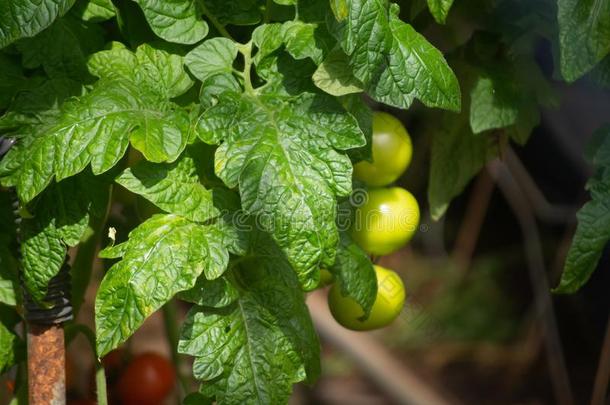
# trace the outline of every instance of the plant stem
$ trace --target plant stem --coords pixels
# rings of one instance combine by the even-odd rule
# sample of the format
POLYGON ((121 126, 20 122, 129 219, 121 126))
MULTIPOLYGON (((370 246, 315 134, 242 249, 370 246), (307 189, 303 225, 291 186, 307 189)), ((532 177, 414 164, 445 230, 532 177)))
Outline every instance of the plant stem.
POLYGON ((201 5, 201 10, 203 14, 210 22, 216 29, 221 35, 235 42, 235 40, 222 24, 218 20, 207 8, 203 2, 199 2, 200 7, 201 5))
POLYGON ((251 80, 252 56, 251 54, 252 50, 252 39, 248 43, 244 44, 239 44, 238 47, 239 52, 243 55, 244 59, 244 66, 243 75, 245 91, 248 93, 253 93, 254 91, 251 80))
POLYGON ((70 324, 65 326, 66 342, 71 341, 75 336, 79 332, 83 334, 87 340, 94 354, 94 362, 96 373, 95 372, 96 390, 96 397, 98 405, 108 405, 107 392, 107 386, 105 372, 103 366, 95 353, 96 353, 96 342, 94 333, 90 328, 82 324, 70 324))
POLYGON ((273 0, 266 0, 265 12, 264 19, 264 23, 268 23, 270 20, 270 10, 272 6, 273 0))
POLYGON ((28 385, 27 366, 25 362, 18 363, 15 385, 16 390, 12 399, 9 403, 9 405, 18 405, 27 403, 28 390, 27 389, 28 385))
MULTIPOLYGON (((182 393, 189 391, 189 382, 187 376, 184 374, 182 366, 183 360, 181 356, 177 351, 179 336, 179 332, 178 321, 176 315, 178 309, 174 300, 170 300, 167 304, 162 307, 163 317, 166 334, 172 358, 176 368, 176 373, 182 389, 180 395, 182 398, 182 393)), ((180 402, 183 400, 180 397, 180 402)))
POLYGON ((89 228, 90 234, 87 239, 81 242, 78 248, 77 253, 71 271, 72 287, 71 291, 73 312, 75 320, 84 299, 84 295, 89 284, 94 260, 97 247, 100 242, 103 228, 107 221, 110 209, 111 203, 112 190, 110 190, 108 202, 105 215, 101 218, 93 217, 89 228))
POLYGON ((108 405, 107 394, 107 388, 105 371, 103 366, 97 358, 95 361, 95 370, 96 368, 95 376, 97 397, 97 401, 98 405, 108 405))

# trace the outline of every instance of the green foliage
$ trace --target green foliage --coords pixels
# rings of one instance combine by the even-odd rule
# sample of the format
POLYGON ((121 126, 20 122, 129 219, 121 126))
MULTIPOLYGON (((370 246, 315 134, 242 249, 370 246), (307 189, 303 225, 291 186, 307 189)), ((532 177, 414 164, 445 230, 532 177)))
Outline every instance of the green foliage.
MULTIPOLYGON (((103 249, 101 257, 116 260, 104 277, 96 297, 97 355, 105 354, 129 338, 148 316, 175 297, 195 304, 182 331, 179 350, 195 357, 194 374, 205 383, 189 401, 214 400, 220 403, 286 403, 292 383, 314 381, 319 372, 319 347, 302 293, 318 285, 320 267, 332 271, 344 294, 354 298, 368 313, 376 296, 376 282, 370 258, 346 235, 341 211, 351 211, 352 163, 371 158, 371 99, 391 107, 410 108, 418 103, 430 108, 431 164, 428 194, 432 216, 437 219, 490 158, 497 156, 501 139, 524 144, 539 121, 539 107, 556 103, 552 87, 534 59, 534 46, 543 36, 557 46, 563 76, 570 82, 590 71, 597 81, 608 84, 608 0, 594 2, 559 1, 559 13, 546 1, 482 1, 465 25, 464 10, 450 0, 427 0, 429 10, 436 23, 457 22, 441 32, 466 31, 456 42, 422 35, 434 21, 429 15, 417 16, 426 3, 408 3, 404 9, 387 0, 170 0, 111 1, 107 0, 18 0, 0 2, 0 136, 15 139, 17 144, 0 160, 0 185, 15 189, 22 207, 22 261, 15 257, 17 237, 8 193, 0 189, 0 301, 3 307, 19 304, 15 288, 19 270, 30 294, 43 304, 48 282, 66 261, 66 251, 89 233, 92 221, 104 218, 111 181, 162 210, 129 232, 119 228, 120 243, 103 249), (140 152, 144 159, 136 164, 124 155, 129 150, 140 152)), ((560 290, 571 292, 587 280, 607 239, 607 148, 601 145, 594 160, 599 169, 589 186, 593 198, 579 214, 580 223, 560 290)), ((12 347, 17 338, 0 313, 0 348, 12 347)), ((9 366, 15 359, 0 349, 0 368, 9 366)))
POLYGON ((591 200, 582 207, 577 214, 578 224, 574 238, 566 259, 565 267, 560 283, 554 292, 565 293, 573 293, 586 283, 595 269, 605 246, 610 239, 610 126, 606 125, 598 130, 594 135, 591 142, 589 154, 589 159, 596 169, 594 176, 587 182, 587 188, 591 195, 591 200))
POLYGON ((377 280, 373 266, 367 255, 350 237, 347 233, 342 233, 339 245, 337 249, 337 254, 335 263, 328 269, 333 273, 340 284, 342 295, 350 297, 360 304, 364 310, 367 317, 377 297, 377 280))
POLYGON ((80 176, 67 179, 51 186, 35 202, 31 208, 34 213, 33 218, 24 218, 22 224, 23 279, 26 287, 34 299, 42 301, 46 293, 47 285, 51 278, 58 273, 63 263, 68 246, 76 246, 87 229, 91 215, 102 216, 105 211, 107 194, 103 191, 109 187, 102 177, 93 177, 88 172, 80 176), (83 194, 82 190, 91 190, 83 194))
POLYGON ((239 186, 243 210, 259 217, 262 228, 273 234, 278 244, 282 247, 306 289, 315 288, 317 281, 310 276, 320 267, 333 264, 338 237, 334 219, 337 197, 348 195, 351 190, 351 165, 348 157, 337 152, 364 145, 364 138, 356 120, 345 111, 339 103, 329 97, 304 93, 300 97, 288 98, 272 95, 253 97, 224 92, 217 105, 207 110, 198 121, 198 135, 207 143, 222 143, 216 152, 216 174, 230 187, 239 186))
POLYGON ((610 53, 610 1, 606 0, 587 1, 571 0, 558 0, 558 17, 561 73, 566 80, 570 82, 577 79, 589 71, 605 57, 610 53))
POLYGON ((368 94, 377 101, 397 107, 408 108, 416 97, 428 107, 438 107, 456 111, 460 110, 460 92, 457 79, 440 52, 410 26, 398 18, 399 8, 396 4, 389 6, 388 2, 377 0, 347 0, 347 10, 342 9, 340 16, 334 13, 338 21, 333 30, 343 50, 348 56, 350 66, 354 77, 363 83, 368 94), (348 12, 343 16, 344 11, 348 12))
POLYGON ((241 262, 231 273, 233 281, 239 285, 239 295, 233 303, 217 309, 196 306, 192 308, 183 327, 178 347, 179 351, 196 357, 193 367, 194 375, 203 380, 202 391, 207 397, 215 397, 219 403, 283 403, 287 401, 293 383, 301 381, 313 382, 319 374, 319 343, 304 302, 304 295, 300 293, 298 281, 287 260, 268 237, 261 235, 254 235, 248 259, 241 262))
POLYGON ((18 0, 14 1, 3 1, 0 5, 0 48, 3 48, 18 39, 23 38, 32 37, 53 23, 56 18, 66 13, 74 3, 74 0, 44 0, 37 2, 29 0, 18 0))
POLYGON ((440 24, 444 24, 453 3, 453 0, 427 0, 428 7, 435 20, 440 24))
POLYGON ((188 0, 174 0, 170 1, 154 0, 137 0, 137 2, 142 9, 148 23, 156 35, 170 42, 185 44, 193 44, 204 38, 208 32, 208 27, 207 23, 199 18, 200 13, 196 2, 188 0))
POLYGON ((176 293, 192 288, 200 274, 204 274, 207 279, 212 280, 220 277, 227 268, 229 253, 222 233, 216 225, 204 225, 192 222, 180 216, 159 214, 152 217, 130 233, 128 241, 120 245, 109 247, 100 253, 101 257, 110 258, 123 257, 107 273, 98 290, 95 308, 98 355, 102 356, 110 351, 126 340, 142 323, 151 314, 172 298, 176 293))
POLYGON ((15 327, 20 320, 20 318, 14 310, 6 305, 0 304, 0 373, 3 373, 23 358, 24 350, 24 344, 15 331, 15 327))
POLYGON ((196 163, 194 157, 184 154, 175 162, 170 164, 154 163, 143 161, 131 168, 126 169, 123 173, 116 178, 116 182, 132 192, 142 196, 166 212, 176 214, 195 222, 204 222, 219 215, 219 211, 213 204, 213 196, 211 190, 207 190, 199 181, 196 163))

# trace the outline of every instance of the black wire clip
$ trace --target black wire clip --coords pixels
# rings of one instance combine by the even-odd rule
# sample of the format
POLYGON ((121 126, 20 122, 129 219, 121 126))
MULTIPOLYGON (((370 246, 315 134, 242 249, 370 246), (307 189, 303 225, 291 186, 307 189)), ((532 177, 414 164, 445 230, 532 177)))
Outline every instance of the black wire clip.
MULTIPOLYGON (((68 262, 67 256, 58 274, 51 279, 48 285, 47 293, 43 301, 47 305, 42 305, 33 300, 24 284, 23 273, 19 271, 19 278, 24 300, 25 314, 25 319, 29 322, 48 325, 62 323, 73 319, 73 311, 71 303, 71 289, 70 266, 68 262)), ((12 206, 16 229, 16 246, 15 250, 21 267, 22 262, 21 241, 21 232, 22 218, 20 214, 20 203, 17 195, 14 189, 10 189, 12 196, 12 206)), ((0 135, 0 160, 4 157, 15 143, 14 139, 4 137, 0 135)))

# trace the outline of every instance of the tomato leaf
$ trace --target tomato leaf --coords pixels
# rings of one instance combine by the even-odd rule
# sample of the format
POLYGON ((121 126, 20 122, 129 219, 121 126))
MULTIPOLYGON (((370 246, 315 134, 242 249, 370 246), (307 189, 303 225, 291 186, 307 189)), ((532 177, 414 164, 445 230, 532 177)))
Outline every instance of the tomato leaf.
POLYGON ((197 6, 197 3, 191 0, 175 0, 169 1, 147 0, 136 0, 142 9, 148 23, 156 35, 170 42, 185 44, 193 44, 204 38, 208 32, 208 28, 207 23, 200 18, 200 13, 197 6))
POLYGON ((82 20, 96 22, 108 20, 116 15, 114 7, 111 0, 77 0, 74 6, 70 11, 81 18, 82 20))
POLYGON ((364 137, 356 121, 335 101, 324 96, 307 94, 294 98, 286 98, 275 96, 262 96, 255 98, 250 96, 224 93, 217 105, 207 110, 199 120, 197 133, 205 143, 221 143, 216 153, 216 173, 228 187, 239 187, 243 210, 258 217, 262 228, 273 234, 276 241, 284 250, 305 288, 314 287, 310 276, 322 263, 333 264, 338 235, 334 221, 337 196, 348 195, 351 190, 351 164, 348 157, 338 152, 364 145, 364 137))
POLYGON ((17 335, 14 329, 21 319, 13 309, 0 304, 0 373, 4 373, 10 369, 15 364, 23 358, 24 352, 24 345, 22 340, 17 335))
POLYGON ((138 163, 135 167, 126 169, 123 173, 116 178, 116 182, 132 192, 142 196, 166 212, 180 215, 192 221, 199 222, 204 222, 219 215, 219 211, 214 207, 212 192, 204 187, 199 181, 197 174, 195 162, 191 157, 185 154, 176 162, 169 164, 157 164, 144 161, 138 163))
POLYGON ((336 261, 329 269, 337 278, 340 286, 342 295, 350 297, 362 307, 367 317, 377 297, 377 278, 372 264, 367 254, 351 239, 347 233, 342 232, 340 241, 337 251, 336 261))
POLYGON ((363 133, 367 143, 363 146, 358 148, 347 150, 348 154, 353 162, 357 162, 362 160, 366 160, 370 161, 372 158, 372 128, 373 112, 360 95, 348 95, 341 98, 342 103, 346 110, 356 118, 359 126, 363 133))
POLYGON ((283 403, 287 401, 293 383, 303 381, 312 382, 319 374, 319 344, 302 294, 296 292, 299 288, 298 282, 287 260, 269 238, 262 237, 255 241, 251 259, 243 263, 235 273, 240 282, 239 297, 233 305, 220 309, 211 309, 197 306, 191 309, 183 326, 178 347, 179 352, 197 357, 193 366, 194 375, 203 381, 202 392, 208 397, 214 396, 219 404, 245 403, 249 402, 266 403, 283 403))
POLYGON ((558 7, 559 43, 561 73, 566 81, 571 82, 577 79, 589 71, 606 56, 610 53, 610 0, 583 1, 575 0, 558 0, 558 7))
POLYGON ((229 259, 229 253, 224 242, 224 235, 216 225, 201 225, 176 215, 157 214, 147 220, 130 233, 128 241, 99 254, 103 257, 114 257, 118 254, 122 254, 122 259, 112 266, 104 278, 98 290, 95 307, 98 356, 102 356, 122 343, 142 324, 145 319, 179 292, 193 288, 200 274, 204 274, 207 279, 212 280, 220 277, 225 270, 229 259))
POLYGON ((263 16, 261 9, 261 0, 236 0, 228 2, 225 0, 206 0, 205 5, 211 14, 223 25, 251 25, 259 23, 262 20, 263 16))
POLYGON ((454 0, 427 0, 427 4, 430 11, 436 22, 440 24, 445 24, 445 21, 450 10, 454 0))
MULTIPOLYGON (((9 109, 0 119, 0 129, 5 130, 9 132, 16 129, 26 132, 26 127, 34 127, 42 125, 46 122, 53 122, 61 115, 60 106, 63 101, 71 97, 83 95, 83 88, 81 83, 72 79, 66 78, 55 78, 48 80, 34 80, 29 84, 27 89, 20 91, 11 102, 9 109)), ((15 148, 19 148, 19 144, 12 148, 9 154, 0 162, 0 166, 5 166, 4 161, 16 158, 19 153, 13 152, 15 148)), ((0 173, 1 177, 5 173, 0 173)))
POLYGON ((452 199, 459 195, 470 181, 492 157, 497 156, 497 146, 493 137, 474 135, 471 131, 466 111, 459 114, 449 113, 444 113, 432 138, 431 155, 431 164, 429 177, 428 198, 432 218, 437 221, 446 211, 452 199))
POLYGON ((610 126, 606 125, 595 132, 589 152, 592 162, 596 168, 596 174, 586 183, 591 195, 591 200, 585 204, 577 213, 578 225, 570 248, 568 252, 564 269, 559 285, 554 291, 558 293, 574 293, 587 282, 595 269, 605 247, 610 239, 610 126))
POLYGON ((0 303, 12 306, 17 305, 19 287, 18 276, 18 267, 17 262, 11 253, 8 246, 0 242, 0 303))
POLYGON ((539 124, 540 118, 540 113, 538 105, 552 106, 556 105, 556 97, 554 92, 538 66, 534 61, 521 57, 515 60, 506 60, 477 70, 478 74, 470 93, 470 125, 473 133, 477 134, 488 130, 505 128, 513 140, 520 144, 526 143, 533 128, 539 124))
POLYGON ((310 58, 317 64, 321 63, 325 54, 329 51, 332 46, 332 38, 325 28, 325 26, 312 23, 306 23, 298 21, 289 21, 282 24, 281 34, 287 52, 294 58, 298 60, 301 59, 310 58))
POLYGON ((23 70, 17 58, 11 55, 0 52, 0 109, 4 109, 9 105, 15 94, 23 88, 27 88, 29 82, 23 73, 23 70))
POLYGON ((223 74, 231 74, 233 70, 233 64, 238 52, 235 42, 225 38, 218 37, 207 40, 188 53, 185 58, 185 64, 197 79, 204 81, 211 76, 223 74))
POLYGON ((15 306, 17 302, 17 293, 19 290, 17 261, 12 252, 14 248, 16 240, 16 234, 15 219, 13 215, 13 208, 11 199, 9 193, 4 192, 0 194, 0 303, 11 306, 15 306))
POLYGON ((194 83, 183 68, 183 57, 149 45, 143 45, 137 48, 135 53, 129 50, 121 43, 113 42, 110 49, 96 53, 88 60, 88 69, 96 76, 102 78, 114 78, 119 77, 134 83, 143 90, 143 96, 152 97, 165 100, 183 95, 194 83))
POLYGON ((77 19, 67 16, 58 19, 49 27, 34 37, 20 40, 16 44, 17 48, 22 52, 24 68, 32 69, 42 66, 47 75, 51 78, 69 78, 83 82, 90 82, 94 80, 87 70, 87 57, 92 53, 101 49, 104 45, 103 30, 97 25, 85 23, 77 19))
POLYGON ((193 83, 183 69, 181 57, 143 45, 134 54, 122 47, 114 47, 93 56, 90 64, 91 72, 103 78, 94 85, 93 90, 79 98, 68 101, 63 104, 57 117, 49 123, 45 121, 34 129, 27 142, 27 151, 18 148, 10 151, 7 160, 16 159, 22 163, 12 175, 17 177, 16 184, 21 201, 28 202, 42 191, 54 177, 59 180, 75 175, 83 170, 90 164, 94 174, 100 174, 112 168, 124 154, 130 141, 149 160, 154 162, 175 161, 186 145, 190 127, 188 113, 167 100, 187 90, 193 83), (112 65, 104 64, 112 58, 112 65), (19 157, 11 157, 12 153, 19 157))
POLYGON ((237 300, 239 296, 239 291, 231 282, 224 277, 221 277, 213 280, 209 280, 201 276, 197 280, 195 286, 188 290, 180 292, 178 295, 180 299, 202 306, 214 308, 220 308, 228 306, 237 300))
POLYGON ((394 3, 390 8, 385 0, 346 0, 348 13, 345 19, 341 21, 335 29, 343 49, 349 57, 354 76, 363 83, 368 94, 377 101, 396 107, 407 108, 411 105, 414 99, 418 99, 427 107, 437 107, 456 111, 460 111, 460 89, 455 75, 446 62, 441 52, 434 47, 408 24, 401 21, 398 16, 399 8, 394 3))
POLYGON ((312 77, 314 84, 319 88, 329 94, 336 96, 341 96, 353 93, 358 93, 363 91, 363 84, 357 79, 354 76, 349 65, 349 59, 341 49, 335 47, 327 56, 317 69, 312 77))
POLYGON ((63 265, 68 246, 76 246, 87 229, 91 214, 99 217, 104 214, 107 200, 109 187, 107 182, 103 179, 92 176, 88 173, 82 174, 53 185, 36 201, 34 207, 29 207, 33 218, 23 218, 22 223, 22 270, 24 284, 33 298, 38 301, 42 301, 46 293, 48 283, 59 271, 63 265), (85 189, 91 191, 87 193, 81 191, 85 189))
POLYGON ((17 0, 13 1, 4 1, 0 2, 0 48, 4 48, 15 40, 26 37, 32 37, 50 25, 58 17, 66 13, 73 4, 75 0, 44 0, 35 2, 28 0, 17 0))

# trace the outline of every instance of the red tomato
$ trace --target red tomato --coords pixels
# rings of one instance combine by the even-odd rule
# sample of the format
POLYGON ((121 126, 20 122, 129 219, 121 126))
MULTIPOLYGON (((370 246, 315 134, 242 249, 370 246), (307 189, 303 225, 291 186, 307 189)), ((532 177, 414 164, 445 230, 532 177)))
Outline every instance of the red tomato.
POLYGON ((15 389, 15 380, 10 379, 5 381, 6 388, 9 394, 13 394, 15 389))
POLYGON ((119 380, 117 388, 119 397, 124 405, 155 405, 160 404, 167 395, 171 392, 174 387, 176 378, 174 367, 167 359, 155 353, 144 353, 134 357, 122 374, 119 380))

